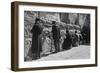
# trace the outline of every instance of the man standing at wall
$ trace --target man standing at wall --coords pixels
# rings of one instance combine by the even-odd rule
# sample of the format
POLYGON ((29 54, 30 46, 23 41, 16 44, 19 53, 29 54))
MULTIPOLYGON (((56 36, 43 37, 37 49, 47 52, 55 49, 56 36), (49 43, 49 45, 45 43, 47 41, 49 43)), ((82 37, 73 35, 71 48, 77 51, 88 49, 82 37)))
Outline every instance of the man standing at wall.
POLYGON ((56 53, 60 51, 60 46, 59 42, 60 36, 60 30, 55 21, 52 21, 53 27, 52 25, 52 30, 53 38, 54 42, 55 52, 56 53))
POLYGON ((33 58, 31 59, 35 59, 33 60, 38 59, 40 58, 40 53, 41 49, 40 45, 42 45, 38 42, 42 42, 40 40, 40 35, 42 31, 40 25, 40 19, 38 18, 36 18, 35 23, 31 31, 32 35, 32 44, 31 49, 32 47, 33 58))

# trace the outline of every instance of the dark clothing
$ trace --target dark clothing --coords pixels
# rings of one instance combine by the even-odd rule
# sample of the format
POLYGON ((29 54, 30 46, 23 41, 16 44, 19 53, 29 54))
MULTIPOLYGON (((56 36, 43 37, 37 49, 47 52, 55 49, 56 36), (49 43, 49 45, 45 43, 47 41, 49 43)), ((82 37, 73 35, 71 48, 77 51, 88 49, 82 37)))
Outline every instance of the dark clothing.
POLYGON ((55 52, 59 52, 60 51, 60 47, 59 40, 57 41, 58 40, 54 40, 54 42, 55 52))
POLYGON ((39 43, 40 41, 39 35, 41 34, 41 29, 38 25, 34 25, 31 31, 32 35, 32 47, 31 45, 33 56, 34 54, 33 58, 36 59, 40 57, 40 54, 41 49, 40 45, 42 44, 39 43))
POLYGON ((79 34, 79 45, 83 43, 82 42, 83 38, 81 34, 79 34))
POLYGON ((52 28, 53 38, 57 40, 59 40, 60 36, 60 30, 57 26, 53 25, 52 28))
POLYGON ((33 36, 37 36, 41 34, 41 28, 37 25, 35 24, 32 29, 31 32, 33 35, 33 36))
POLYGON ((64 41, 62 45, 63 49, 67 50, 71 48, 72 46, 72 37, 70 33, 67 33, 66 35, 66 39, 64 39, 64 41))
POLYGON ((75 33, 73 37, 73 43, 72 41, 73 45, 74 46, 78 46, 79 42, 79 38, 77 33, 75 33))
POLYGON ((59 52, 60 50, 59 40, 60 38, 60 30, 57 26, 53 25, 52 28, 53 39, 54 41, 55 52, 59 52))

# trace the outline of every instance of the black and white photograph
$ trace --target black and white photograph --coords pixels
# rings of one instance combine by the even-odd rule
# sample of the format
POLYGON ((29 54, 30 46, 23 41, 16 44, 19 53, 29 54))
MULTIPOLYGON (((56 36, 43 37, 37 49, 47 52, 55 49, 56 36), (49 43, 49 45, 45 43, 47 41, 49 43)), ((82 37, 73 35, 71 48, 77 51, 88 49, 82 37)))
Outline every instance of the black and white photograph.
POLYGON ((11 60, 12 70, 16 71, 33 70, 53 69, 64 68, 84 67, 97 66, 97 7, 93 6, 72 5, 62 4, 57 4, 41 3, 21 2, 16 2, 12 3, 12 47, 11 54, 12 58, 11 60))
POLYGON ((33 60, 41 61, 58 60, 78 59, 89 59, 90 57, 90 33, 91 35, 90 30, 91 32, 90 23, 91 16, 90 14, 78 13, 67 13, 51 12, 33 11, 24 11, 24 51, 24 61, 35 61, 33 60))

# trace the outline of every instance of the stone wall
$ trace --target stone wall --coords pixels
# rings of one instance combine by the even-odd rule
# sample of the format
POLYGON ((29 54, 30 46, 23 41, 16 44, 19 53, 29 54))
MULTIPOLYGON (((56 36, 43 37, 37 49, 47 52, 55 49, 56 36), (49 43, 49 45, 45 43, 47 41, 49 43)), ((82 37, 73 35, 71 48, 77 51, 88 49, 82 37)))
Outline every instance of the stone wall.
POLYGON ((31 47, 32 39, 32 35, 30 31, 31 31, 31 30, 34 25, 36 17, 45 18, 48 20, 57 21, 61 22, 60 21, 59 13, 56 13, 52 12, 54 13, 50 12, 44 12, 30 11, 25 11, 24 14, 24 57, 27 57, 28 52, 31 47))
POLYGON ((90 22, 88 21, 90 21, 89 17, 91 16, 86 14, 71 13, 63 13, 49 12, 45 12, 31 11, 25 11, 24 14, 24 56, 27 57, 28 52, 31 46, 32 40, 32 34, 30 32, 32 28, 34 25, 36 17, 44 18, 48 20, 60 22, 63 22, 67 24, 71 24, 76 25, 77 24, 81 26, 81 30, 84 26, 89 27, 90 27, 90 22))

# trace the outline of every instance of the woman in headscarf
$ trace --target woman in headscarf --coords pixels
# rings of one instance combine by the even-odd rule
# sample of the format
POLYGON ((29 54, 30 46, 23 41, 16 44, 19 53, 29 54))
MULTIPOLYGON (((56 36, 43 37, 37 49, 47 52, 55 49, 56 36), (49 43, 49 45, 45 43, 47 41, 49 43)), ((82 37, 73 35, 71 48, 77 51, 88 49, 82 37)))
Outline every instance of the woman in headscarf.
POLYGON ((42 54, 43 56, 47 55, 51 53, 51 44, 50 33, 48 29, 49 28, 45 28, 43 29, 43 33, 42 46, 42 54))

